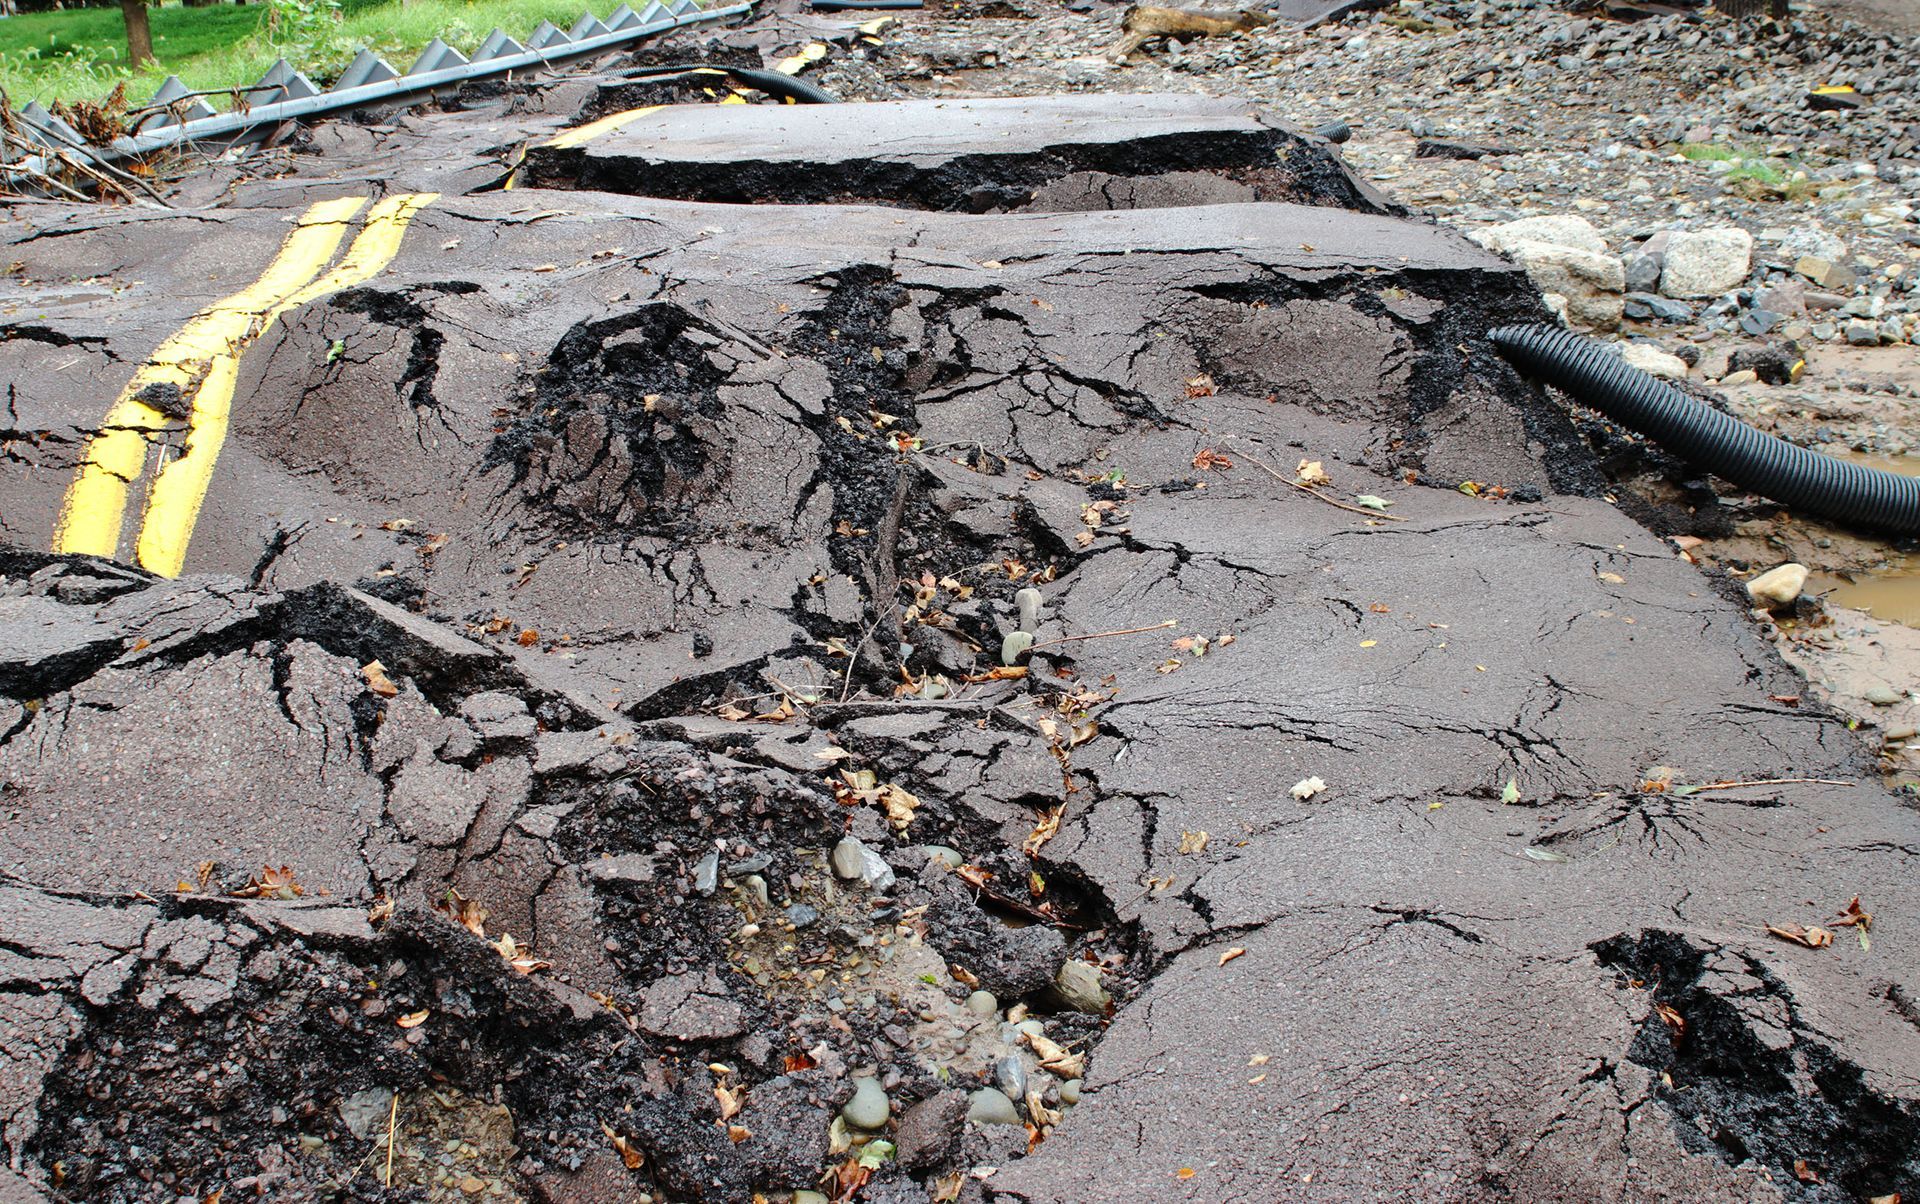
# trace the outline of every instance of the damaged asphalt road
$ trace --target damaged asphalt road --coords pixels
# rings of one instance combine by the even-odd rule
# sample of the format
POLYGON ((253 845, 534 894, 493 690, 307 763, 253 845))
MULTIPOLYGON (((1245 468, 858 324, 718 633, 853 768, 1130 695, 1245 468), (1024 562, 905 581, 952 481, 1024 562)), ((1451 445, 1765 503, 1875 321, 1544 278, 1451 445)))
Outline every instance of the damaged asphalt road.
MULTIPOLYGON (((475 109, 503 132, 376 193, 344 152, 174 214, 36 206, 8 229, 0 622, 0 1076, 7 1199, 380 1198, 386 1183, 434 1198, 1016 1200, 1321 1198, 1844 1201, 1920 1191, 1919 816, 1878 784, 1859 738, 1812 706, 1734 595, 1621 512, 1561 408, 1506 369, 1483 333, 1542 311, 1513 265, 1365 193, 1321 145, 1202 101, 1141 100, 1138 138, 1067 150, 1045 103, 1022 101, 998 155, 973 147, 907 167, 821 140, 837 167, 767 157, 817 110, 740 106, 666 199, 636 194, 662 152, 640 114, 563 155, 531 150, 510 190, 511 146, 556 137, 555 113, 475 109), (732 206, 700 190, 746 160, 813 204, 732 206), (1182 147, 1183 125, 1239 129, 1265 159, 1182 147)), ((410 126, 371 134, 399 159, 426 136, 410 126)), ((610 115, 571 83, 583 119, 610 115)))

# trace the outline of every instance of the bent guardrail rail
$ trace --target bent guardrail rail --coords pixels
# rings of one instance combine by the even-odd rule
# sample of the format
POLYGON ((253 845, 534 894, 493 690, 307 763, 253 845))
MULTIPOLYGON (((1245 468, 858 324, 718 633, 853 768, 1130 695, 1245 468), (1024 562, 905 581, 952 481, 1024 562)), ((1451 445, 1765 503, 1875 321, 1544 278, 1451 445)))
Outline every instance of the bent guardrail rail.
MULTIPOLYGON (((331 88, 324 90, 282 58, 255 85, 234 89, 244 95, 266 94, 266 100, 248 104, 244 111, 219 113, 172 75, 160 85, 133 131, 104 145, 89 145, 76 129, 33 101, 13 115, 28 138, 52 152, 80 155, 98 164, 134 157, 193 141, 243 141, 246 134, 292 120, 341 112, 372 104, 414 101, 454 85, 530 68, 552 67, 667 32, 748 13, 754 0, 703 9, 695 0, 651 0, 638 13, 623 2, 603 20, 586 11, 566 32, 544 20, 524 44, 495 27, 469 58, 437 38, 425 48, 406 72, 400 72, 364 47, 331 88)), ((45 154, 0 163, 0 181, 44 176, 51 165, 45 154)))

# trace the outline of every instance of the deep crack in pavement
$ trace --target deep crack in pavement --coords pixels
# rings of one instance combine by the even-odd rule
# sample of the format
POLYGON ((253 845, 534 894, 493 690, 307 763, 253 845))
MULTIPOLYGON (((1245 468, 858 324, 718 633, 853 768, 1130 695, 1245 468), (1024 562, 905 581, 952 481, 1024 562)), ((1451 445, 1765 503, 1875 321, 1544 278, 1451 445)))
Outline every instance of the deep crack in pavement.
POLYGON ((1544 313, 1518 268, 1371 195, 1325 146, 1243 106, 1183 97, 1103 98, 1096 138, 1060 134, 1086 98, 987 105, 991 139, 932 104, 860 112, 747 106, 638 116, 574 147, 516 149, 605 116, 601 84, 567 81, 362 133, 341 127, 314 164, 174 215, 36 206, 5 234, 37 304, 9 320, 0 711, 0 997, 6 1191, 22 1199, 331 1198, 743 1199, 811 1191, 875 1201, 1321 1198, 1846 1200, 1920 1191, 1913 808, 1880 789, 1861 741, 1831 714, 1780 704, 1796 680, 1738 602, 1609 502, 1605 476, 1564 412, 1494 355, 1484 331, 1544 313), (258 279, 317 205, 370 195, 354 155, 397 167, 391 196, 423 196, 385 260, 342 261, 305 294, 258 279), (104 437, 132 443, 113 556, 47 552, 104 437), (247 296, 245 342, 175 359, 175 394, 122 394, 136 369, 217 301, 247 296), (181 566, 150 559, 136 536, 182 463, 208 477, 181 566), (1767 927, 1826 924, 1831 945, 1796 946, 1767 927), (1837 927, 1856 896, 1878 922, 1837 927), (1500 483, 1477 498, 1429 481, 1500 483))

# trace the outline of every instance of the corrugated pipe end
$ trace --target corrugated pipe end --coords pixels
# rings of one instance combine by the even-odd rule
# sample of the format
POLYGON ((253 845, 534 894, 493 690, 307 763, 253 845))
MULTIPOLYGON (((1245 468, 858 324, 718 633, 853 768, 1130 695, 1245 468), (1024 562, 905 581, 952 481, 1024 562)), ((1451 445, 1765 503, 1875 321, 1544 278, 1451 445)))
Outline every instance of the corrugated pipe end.
POLYGON ((1488 338, 1518 369, 1570 394, 1579 402, 1656 441, 1675 454, 1739 486, 1784 505, 1848 524, 1899 534, 1920 534, 1920 479, 1865 467, 1785 442, 1703 404, 1645 372, 1630 366, 1608 345, 1554 326, 1513 324, 1490 331, 1488 338))

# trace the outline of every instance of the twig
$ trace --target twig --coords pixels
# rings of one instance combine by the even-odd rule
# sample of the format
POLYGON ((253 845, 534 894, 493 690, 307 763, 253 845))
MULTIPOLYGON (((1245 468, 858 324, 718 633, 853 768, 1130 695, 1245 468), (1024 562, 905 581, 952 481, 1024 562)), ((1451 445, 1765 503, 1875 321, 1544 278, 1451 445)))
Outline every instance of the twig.
POLYGON ((1066 636, 1032 645, 1029 651, 1037 651, 1041 649, 1071 642, 1149 632, 1177 626, 1178 620, 1170 619, 1159 623, 1140 627, 1066 636))
POLYGON ((1391 521, 1407 521, 1406 517, 1393 515, 1382 511, 1351 505, 1325 495, 1311 487, 1289 478, 1243 448, 1238 448, 1239 454, 1284 484, 1339 509, 1363 515, 1372 518, 1379 518, 1391 521))
POLYGON ((885 616, 880 614, 866 630, 859 641, 851 651, 838 702, 845 703, 849 697, 852 677, 860 655, 877 630, 885 616))
POLYGON ((391 1097, 384 1185, 391 1189, 396 1132, 398 1092, 394 1091, 391 1097))
POLYGON ((1687 793, 1693 793, 1751 787, 1797 784, 1817 784, 1850 787, 1857 785, 1855 782, 1832 779, 1788 777, 1768 779, 1737 781, 1721 781, 1693 787, 1687 793))

